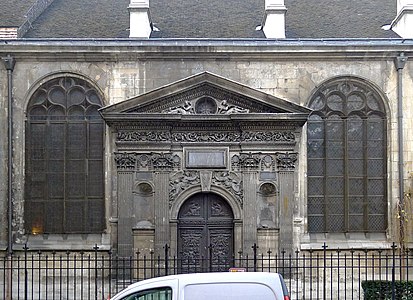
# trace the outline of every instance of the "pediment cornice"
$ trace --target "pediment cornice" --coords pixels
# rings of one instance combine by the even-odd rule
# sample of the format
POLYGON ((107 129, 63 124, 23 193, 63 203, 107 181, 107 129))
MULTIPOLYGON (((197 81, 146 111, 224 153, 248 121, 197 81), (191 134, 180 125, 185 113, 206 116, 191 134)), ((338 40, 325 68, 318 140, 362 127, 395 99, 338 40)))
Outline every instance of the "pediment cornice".
POLYGON ((260 91, 244 85, 210 73, 204 72, 141 95, 101 109, 102 116, 110 126, 119 126, 127 121, 129 125, 133 123, 155 123, 159 121, 165 124, 175 125, 179 123, 204 122, 220 123, 249 122, 265 121, 270 122, 279 121, 304 123, 311 111, 310 109, 260 91))

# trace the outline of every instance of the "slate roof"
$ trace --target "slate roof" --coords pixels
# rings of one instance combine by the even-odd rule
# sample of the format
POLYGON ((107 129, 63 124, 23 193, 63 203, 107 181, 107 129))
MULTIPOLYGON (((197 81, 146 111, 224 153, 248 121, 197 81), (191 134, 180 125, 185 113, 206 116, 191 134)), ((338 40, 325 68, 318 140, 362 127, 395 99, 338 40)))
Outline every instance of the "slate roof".
POLYGON ((36 0, 0 0, 0 27, 18 27, 23 24, 25 19, 25 15, 36 0))
MULTIPOLYGON (((151 37, 164 38, 264 38, 263 32, 254 30, 261 23, 264 15, 264 0, 150 0, 152 23, 161 30, 153 33, 151 37)), ((382 25, 390 23, 396 17, 396 0, 285 0, 285 4, 288 10, 286 16, 286 38, 387 38, 398 37, 395 33, 381 29, 382 25)), ((24 38, 127 38, 129 34, 129 12, 127 8, 130 0, 55 0, 36 21, 32 23, 32 29, 25 34, 24 38)), ((32 0, 0 0, 12 3, 15 10, 22 12, 32 0)), ((9 22, 3 22, 4 11, 0 15, 0 24, 9 22)), ((17 13, 9 13, 11 18, 17 13)))

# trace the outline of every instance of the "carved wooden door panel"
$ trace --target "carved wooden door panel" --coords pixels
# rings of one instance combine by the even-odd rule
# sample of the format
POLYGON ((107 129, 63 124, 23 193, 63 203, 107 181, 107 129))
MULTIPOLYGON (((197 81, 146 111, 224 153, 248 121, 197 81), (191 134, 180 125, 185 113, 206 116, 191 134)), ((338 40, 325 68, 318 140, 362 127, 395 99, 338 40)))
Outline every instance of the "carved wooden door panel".
POLYGON ((206 270, 221 271, 226 271, 231 266, 231 262, 233 255, 233 214, 231 208, 225 200, 215 194, 203 193, 190 197, 183 205, 179 214, 178 237, 178 244, 181 266, 183 272, 187 271, 189 272, 206 270))

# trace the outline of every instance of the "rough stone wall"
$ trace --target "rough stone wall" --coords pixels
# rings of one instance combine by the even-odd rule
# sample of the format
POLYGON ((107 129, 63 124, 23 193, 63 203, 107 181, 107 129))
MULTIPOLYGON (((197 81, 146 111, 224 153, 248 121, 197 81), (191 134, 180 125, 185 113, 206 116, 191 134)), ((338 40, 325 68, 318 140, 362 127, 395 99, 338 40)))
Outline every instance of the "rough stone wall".
POLYGON ((7 122, 7 72, 4 67, 3 63, 1 61, 0 70, 0 156, 1 160, 0 167, 0 214, 2 216, 0 219, 0 249, 4 249, 7 245, 7 209, 8 189, 7 178, 8 178, 7 163, 7 122))

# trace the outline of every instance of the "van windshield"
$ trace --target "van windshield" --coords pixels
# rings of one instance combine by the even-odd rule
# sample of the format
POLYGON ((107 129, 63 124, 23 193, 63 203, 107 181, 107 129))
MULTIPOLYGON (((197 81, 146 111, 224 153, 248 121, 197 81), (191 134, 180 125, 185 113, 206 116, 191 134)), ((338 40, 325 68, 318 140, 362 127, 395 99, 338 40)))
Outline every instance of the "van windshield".
POLYGON ((212 300, 210 299, 219 300, 275 300, 277 299, 272 289, 265 285, 257 283, 212 283, 208 284, 194 284, 186 286, 184 290, 184 299, 189 300, 193 299, 200 300, 212 300))
POLYGON ((169 287, 164 287, 166 288, 161 288, 151 289, 140 291, 132 294, 124 298, 121 299, 124 300, 172 300, 172 289, 169 287))

